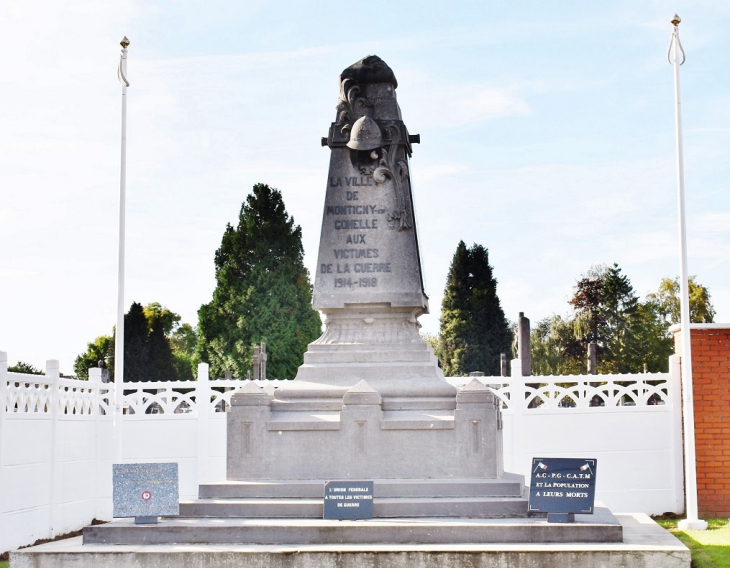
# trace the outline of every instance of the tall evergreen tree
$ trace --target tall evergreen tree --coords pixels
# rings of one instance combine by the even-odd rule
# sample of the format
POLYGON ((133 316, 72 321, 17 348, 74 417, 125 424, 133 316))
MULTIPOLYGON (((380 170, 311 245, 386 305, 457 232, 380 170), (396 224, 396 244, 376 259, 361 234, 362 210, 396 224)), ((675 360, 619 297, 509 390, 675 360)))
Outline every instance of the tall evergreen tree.
MULTIPOLYGON (((151 381, 194 380, 193 368, 194 364, 195 332, 189 324, 179 324, 181 317, 156 301, 143 307, 134 301, 125 317, 125 381, 151 381)), ((114 378, 114 356, 115 330, 111 335, 98 337, 92 342, 87 344, 87 350, 76 358, 74 368, 77 378, 87 380, 89 368, 97 367, 101 361, 109 371, 110 379, 114 378)))
POLYGON ((321 321, 318 313, 311 306, 311 285, 308 272, 303 263, 301 229, 287 213, 280 192, 264 184, 257 184, 242 206, 237 227, 227 225, 221 244, 215 255, 216 285, 211 302, 202 306, 199 311, 198 342, 197 350, 200 360, 210 363, 212 376, 221 376, 227 371, 242 378, 251 367, 253 346, 262 341, 267 343, 269 376, 279 378, 293 378, 309 343, 318 337, 321 331, 321 321))
POLYGON ((164 327, 164 323, 162 319, 158 318, 153 320, 149 331, 148 342, 148 347, 149 361, 147 371, 147 380, 152 381, 168 381, 178 379, 170 343, 165 334, 164 327))
POLYGON ((124 382, 150 381, 149 369, 150 361, 149 338, 149 325, 141 304, 133 302, 129 311, 124 317, 124 382))
POLYGON ((472 371, 482 371, 488 374, 500 374, 500 354, 510 352, 512 336, 497 294, 497 281, 493 275, 493 268, 489 265, 487 248, 476 244, 468 249, 462 240, 458 245, 452 261, 442 304, 440 336, 443 372, 448 376, 464 375, 472 371))

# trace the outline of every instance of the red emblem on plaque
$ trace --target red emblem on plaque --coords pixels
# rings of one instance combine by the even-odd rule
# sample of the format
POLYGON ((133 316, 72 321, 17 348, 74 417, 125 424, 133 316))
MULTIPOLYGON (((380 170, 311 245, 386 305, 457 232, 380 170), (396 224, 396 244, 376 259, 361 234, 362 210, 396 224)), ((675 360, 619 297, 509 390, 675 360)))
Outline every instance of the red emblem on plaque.
POLYGON ((141 495, 142 499, 145 501, 146 501, 150 500, 152 495, 151 492, 147 491, 143 491, 141 495))

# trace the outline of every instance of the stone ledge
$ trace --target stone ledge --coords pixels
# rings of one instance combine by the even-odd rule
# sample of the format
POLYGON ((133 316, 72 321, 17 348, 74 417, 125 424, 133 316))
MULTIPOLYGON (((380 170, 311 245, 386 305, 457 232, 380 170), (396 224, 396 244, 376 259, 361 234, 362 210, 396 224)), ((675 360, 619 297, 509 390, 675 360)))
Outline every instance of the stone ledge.
POLYGON ((643 514, 616 515, 624 529, 624 542, 601 544, 474 544, 465 543, 418 545, 409 544, 387 545, 117 545, 82 545, 80 537, 33 547, 11 553, 11 568, 89 568, 93 567, 154 568, 165 566, 220 568, 259 568, 263 566, 274 568, 401 568, 405 566, 418 566, 425 568, 468 566, 475 568, 534 568, 596 568, 690 568, 690 552, 682 543, 643 514))

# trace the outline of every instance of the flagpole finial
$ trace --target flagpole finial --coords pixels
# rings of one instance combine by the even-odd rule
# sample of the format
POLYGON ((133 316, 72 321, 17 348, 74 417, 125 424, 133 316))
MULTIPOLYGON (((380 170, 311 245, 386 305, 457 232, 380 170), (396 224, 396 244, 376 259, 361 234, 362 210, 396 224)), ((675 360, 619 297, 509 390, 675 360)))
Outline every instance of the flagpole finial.
POLYGON ((681 22, 681 18, 675 13, 671 21, 671 22, 676 28, 681 22))
POLYGON ((121 46, 126 49, 130 44, 130 43, 129 39, 125 36, 124 36, 120 43, 121 46))

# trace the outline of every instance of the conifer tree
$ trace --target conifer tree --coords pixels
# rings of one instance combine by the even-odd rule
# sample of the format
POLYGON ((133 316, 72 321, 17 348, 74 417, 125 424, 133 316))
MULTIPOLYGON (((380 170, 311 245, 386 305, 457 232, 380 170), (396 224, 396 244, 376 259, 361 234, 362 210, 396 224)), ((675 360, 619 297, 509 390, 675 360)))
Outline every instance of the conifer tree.
POLYGON ((147 380, 152 381, 169 381, 178 379, 171 347, 168 339, 165 334, 163 321, 159 318, 153 320, 149 331, 148 342, 148 349, 149 361, 147 371, 147 380))
POLYGON ((124 382, 150 381, 149 371, 150 362, 149 339, 149 325, 141 304, 133 302, 128 313, 124 317, 124 382))
POLYGON ((293 378, 309 343, 321 334, 321 321, 318 313, 311 306, 311 285, 308 272, 303 263, 301 229, 287 213, 280 192, 264 184, 257 184, 242 206, 237 227, 227 225, 221 244, 215 255, 216 285, 211 302, 202 306, 199 311, 198 342, 197 350, 200 360, 210 363, 212 376, 222 376, 228 370, 236 377, 244 377, 251 367, 253 346, 261 342, 267 342, 268 360, 267 364, 268 376, 275 378, 293 378))
POLYGON ((510 352, 512 336, 496 291, 497 282, 488 261, 488 251, 483 246, 475 244, 469 249, 462 240, 458 245, 452 261, 442 304, 441 329, 440 329, 442 365, 446 376, 464 375, 473 371, 482 371, 489 375, 499 374, 500 364, 500 354, 510 352))
MULTIPOLYGON (((195 332, 189 324, 179 324, 181 317, 156 301, 143 307, 134 301, 125 317, 125 359, 124 380, 128 382, 149 381, 193 380, 193 360, 195 337, 195 332)), ((87 344, 87 350, 76 358, 74 368, 77 378, 87 380, 89 369, 102 363, 109 372, 110 379, 114 379, 114 360, 115 330, 111 335, 98 336, 94 341, 87 344)))

